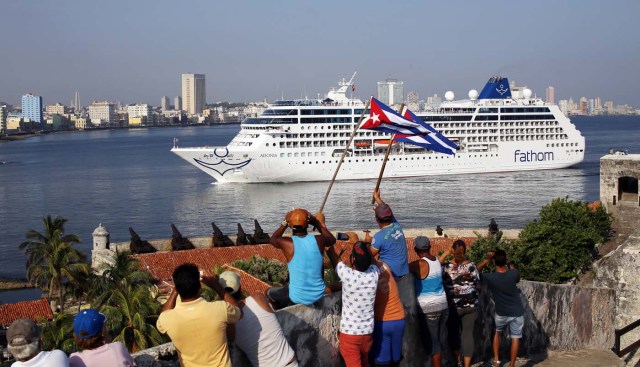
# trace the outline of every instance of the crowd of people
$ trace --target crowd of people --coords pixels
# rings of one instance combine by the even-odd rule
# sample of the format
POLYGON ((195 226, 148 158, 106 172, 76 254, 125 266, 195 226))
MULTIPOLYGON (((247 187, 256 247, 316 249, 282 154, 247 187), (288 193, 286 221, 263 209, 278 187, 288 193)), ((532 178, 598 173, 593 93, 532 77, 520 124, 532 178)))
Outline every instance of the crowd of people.
MULTIPOLYGON (((389 205, 382 200, 377 189, 373 194, 375 219, 380 229, 375 235, 356 242, 348 249, 349 261, 342 261, 335 248, 336 237, 327 229, 323 213, 314 215, 303 209, 296 209, 287 213, 280 226, 271 237, 270 244, 283 252, 289 272, 289 286, 269 288, 265 293, 244 294, 238 274, 228 270, 217 276, 192 264, 182 264, 173 271, 174 288, 162 308, 156 324, 158 331, 168 335, 176 349, 182 366, 212 366, 231 367, 229 343, 242 350, 252 366, 298 367, 295 352, 285 337, 274 311, 293 304, 313 305, 338 288, 325 286, 323 267, 325 253, 341 282, 342 311, 338 337, 340 353, 347 367, 360 366, 399 366, 403 356, 403 341, 408 309, 414 304, 418 307, 424 349, 434 367, 440 367, 443 350, 453 349, 457 366, 470 366, 474 353, 474 329, 478 315, 477 308, 481 281, 487 284, 495 302, 495 330, 493 338, 493 365, 499 366, 499 346, 501 333, 508 330, 511 339, 510 366, 514 367, 524 323, 524 311, 517 286, 519 271, 508 265, 505 251, 489 252, 484 260, 477 265, 466 259, 466 244, 458 240, 438 258, 434 252, 428 237, 419 236, 414 239, 414 250, 419 259, 410 263, 404 232, 389 205), (200 297, 202 283, 214 290, 221 300, 209 302, 200 297), (495 272, 485 274, 480 271, 492 261, 495 265, 495 272), (415 297, 408 299, 405 293, 407 288, 415 289, 415 297), (318 230, 319 235, 308 234, 309 225, 318 230), (402 282, 412 282, 413 287, 404 287, 402 282), (292 236, 284 235, 290 227, 292 236)), ((40 330, 33 321, 25 319, 16 320, 7 331, 8 349, 15 359, 14 367, 29 366, 133 366, 133 360, 121 342, 109 343, 105 327, 106 317, 94 309, 86 309, 77 314, 74 320, 74 338, 79 351, 68 356, 59 350, 41 351, 40 330)))

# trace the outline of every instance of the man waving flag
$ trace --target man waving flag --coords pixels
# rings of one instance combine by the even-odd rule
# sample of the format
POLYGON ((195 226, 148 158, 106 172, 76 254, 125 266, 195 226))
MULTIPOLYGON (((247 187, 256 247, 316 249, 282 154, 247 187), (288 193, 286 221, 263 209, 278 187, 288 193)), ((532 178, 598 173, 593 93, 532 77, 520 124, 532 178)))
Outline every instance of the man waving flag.
POLYGON ((375 98, 371 96, 370 107, 370 112, 369 116, 365 118, 360 128, 375 130, 392 134, 415 135, 420 134, 422 135, 431 133, 430 130, 421 124, 401 115, 388 106, 384 104, 375 98))
POLYGON ((458 146, 436 130, 408 109, 403 110, 403 117, 419 124, 429 131, 431 134, 417 134, 411 135, 403 134, 399 134, 395 136, 394 140, 419 146, 435 151, 447 154, 454 154, 458 148, 458 146))

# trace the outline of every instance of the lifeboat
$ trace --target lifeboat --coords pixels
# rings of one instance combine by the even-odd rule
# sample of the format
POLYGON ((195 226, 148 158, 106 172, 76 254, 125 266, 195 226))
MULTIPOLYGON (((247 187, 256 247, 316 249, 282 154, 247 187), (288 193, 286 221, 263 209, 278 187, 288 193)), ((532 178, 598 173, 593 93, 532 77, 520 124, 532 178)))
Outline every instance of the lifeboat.
MULTIPOLYGON (((391 140, 392 139, 379 139, 374 141, 376 147, 384 147, 388 146, 391 140)), ((395 141, 393 141, 393 145, 395 145, 398 143, 395 141)))
POLYGON ((360 148, 369 148, 371 146, 371 142, 369 141, 357 141, 354 143, 355 147, 360 148))

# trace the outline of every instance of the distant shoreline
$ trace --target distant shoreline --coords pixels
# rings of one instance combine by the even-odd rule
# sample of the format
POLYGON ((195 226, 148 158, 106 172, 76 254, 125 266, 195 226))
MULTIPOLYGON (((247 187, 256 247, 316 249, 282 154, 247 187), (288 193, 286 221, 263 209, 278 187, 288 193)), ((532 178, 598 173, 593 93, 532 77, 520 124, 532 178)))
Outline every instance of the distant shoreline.
POLYGON ((20 133, 9 135, 0 135, 0 142, 18 141, 37 136, 55 133, 55 134, 62 133, 78 133, 94 131, 111 130, 134 130, 139 129, 162 128, 177 128, 200 127, 206 127, 230 125, 238 125, 242 123, 239 121, 236 122, 205 124, 177 125, 147 126, 139 126, 117 127, 105 127, 77 130, 44 131, 42 131, 35 133, 20 133))
POLYGON ((24 280, 8 279, 0 279, 0 291, 5 290, 13 290, 18 289, 33 288, 30 284, 30 283, 24 280))

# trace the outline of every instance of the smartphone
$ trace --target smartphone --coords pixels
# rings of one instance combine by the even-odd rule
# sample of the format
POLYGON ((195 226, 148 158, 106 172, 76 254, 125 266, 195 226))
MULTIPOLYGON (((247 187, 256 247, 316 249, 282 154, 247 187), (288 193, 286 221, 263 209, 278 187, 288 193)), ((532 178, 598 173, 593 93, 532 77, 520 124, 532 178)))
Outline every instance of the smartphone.
POLYGON ((338 240, 346 241, 350 239, 346 233, 338 232, 336 238, 338 240))

